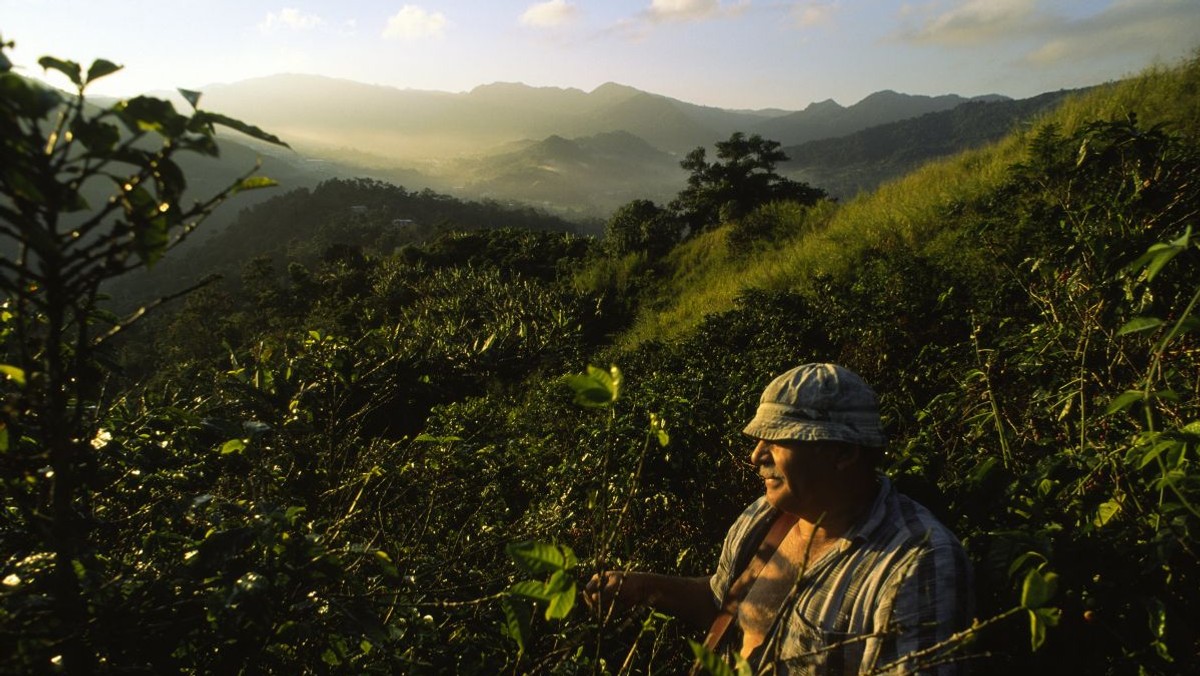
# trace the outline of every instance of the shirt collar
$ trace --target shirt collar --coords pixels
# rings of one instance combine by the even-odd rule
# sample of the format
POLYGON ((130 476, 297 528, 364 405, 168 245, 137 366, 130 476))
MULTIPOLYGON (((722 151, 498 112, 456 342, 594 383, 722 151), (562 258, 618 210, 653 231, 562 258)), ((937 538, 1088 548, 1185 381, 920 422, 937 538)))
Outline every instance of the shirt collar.
POLYGON ((871 507, 866 516, 849 529, 842 537, 848 542, 862 542, 870 539, 873 533, 878 530, 885 520, 888 512, 886 505, 893 495, 894 489, 889 479, 883 475, 878 475, 879 487, 871 507))

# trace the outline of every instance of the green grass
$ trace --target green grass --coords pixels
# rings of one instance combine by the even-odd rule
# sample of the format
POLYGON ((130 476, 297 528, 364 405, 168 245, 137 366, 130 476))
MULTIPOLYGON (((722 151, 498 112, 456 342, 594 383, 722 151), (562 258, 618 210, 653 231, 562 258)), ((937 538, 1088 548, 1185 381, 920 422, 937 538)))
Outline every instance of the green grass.
POLYGON ((849 273, 865 251, 906 247, 930 255, 971 255, 951 248, 963 246, 957 223, 945 217, 955 203, 967 203, 996 189, 1005 178, 1009 166, 1022 160, 1029 137, 1044 124, 1056 124, 1066 134, 1093 120, 1123 118, 1132 112, 1146 124, 1169 122, 1173 130, 1191 136, 1200 133, 1200 53, 1174 68, 1155 66, 1135 77, 1100 87, 1065 100, 1057 109, 994 144, 930 163, 906 176, 830 209, 814 228, 748 257, 731 257, 725 242, 728 225, 685 241, 663 261, 668 271, 642 308, 634 324, 618 342, 625 349, 650 340, 669 341, 686 335, 709 314, 730 310, 743 290, 756 289, 811 293, 813 280, 823 275, 841 276, 849 273))

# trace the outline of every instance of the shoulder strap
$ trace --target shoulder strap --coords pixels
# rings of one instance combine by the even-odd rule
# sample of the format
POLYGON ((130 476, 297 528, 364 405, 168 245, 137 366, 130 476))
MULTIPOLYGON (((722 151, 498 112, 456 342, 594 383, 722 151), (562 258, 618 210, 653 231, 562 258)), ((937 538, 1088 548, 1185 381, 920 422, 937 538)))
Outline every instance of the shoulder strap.
MULTIPOLYGON (((709 651, 715 651, 736 615, 739 604, 743 600, 756 579, 798 519, 798 517, 780 511, 759 546, 753 558, 742 573, 732 585, 726 595, 721 609, 715 618, 707 634, 704 645, 709 651)), ((692 675, 698 674, 700 665, 697 660, 691 671, 692 675)))

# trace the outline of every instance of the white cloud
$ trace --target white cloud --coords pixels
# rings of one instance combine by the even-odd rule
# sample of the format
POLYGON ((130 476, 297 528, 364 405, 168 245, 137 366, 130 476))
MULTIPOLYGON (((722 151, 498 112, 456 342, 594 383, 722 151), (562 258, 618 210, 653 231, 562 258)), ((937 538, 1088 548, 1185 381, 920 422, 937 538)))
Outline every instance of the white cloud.
POLYGON ((444 36, 444 30, 447 24, 447 20, 444 14, 437 12, 431 13, 416 5, 405 5, 398 13, 388 19, 387 24, 382 33, 383 37, 391 39, 411 40, 425 38, 440 38, 444 36))
POLYGON ((579 10, 573 3, 562 0, 549 0, 529 6, 520 17, 520 23, 529 26, 542 28, 560 26, 571 22, 578 16, 579 10))
POLYGON ((281 27, 293 30, 311 30, 323 24, 324 20, 317 15, 304 13, 294 8, 284 8, 277 12, 269 12, 262 22, 258 24, 259 31, 266 33, 270 33, 281 27))
MULTIPOLYGON (((1056 20, 1038 11, 1036 0, 969 0, 949 10, 938 14, 926 14, 923 25, 907 33, 905 37, 913 42, 956 46, 973 45, 983 42, 994 42, 1035 32, 1056 20)), ((904 7, 903 13, 916 14, 912 7, 904 7)))
POLYGON ((720 8, 719 2, 715 0, 653 0, 649 11, 651 15, 657 18, 671 20, 691 20, 707 18, 716 14, 720 8))
POLYGON ((797 2, 792 7, 791 12, 796 25, 800 28, 810 28, 829 24, 839 9, 839 3, 805 2, 797 2))
POLYGON ((738 14, 750 6, 750 0, 738 0, 734 2, 723 4, 717 0, 652 0, 650 8, 645 13, 648 18, 653 21, 695 21, 709 19, 724 15, 729 16, 738 14))
POLYGON ((1042 66, 1056 63, 1105 58, 1118 54, 1141 54, 1144 59, 1174 59, 1187 55, 1196 45, 1196 35, 1200 35, 1200 8, 1193 4, 1171 0, 1118 0, 1098 14, 1073 22, 1064 22, 1044 37, 1040 46, 1029 54, 1025 60, 1031 64, 1042 66))
POLYGON ((899 33, 899 38, 916 44, 960 48, 976 48, 1001 44, 1023 44, 1025 51, 1021 60, 1028 66, 1044 66, 1121 59, 1146 62, 1157 58, 1173 59, 1185 56, 1196 44, 1196 35, 1200 35, 1200 6, 1193 0, 1111 0, 1107 5, 1088 15, 1069 17, 1040 8, 1036 0, 967 0, 946 11, 939 11, 936 4, 906 5, 901 7, 900 18, 915 23, 899 33))

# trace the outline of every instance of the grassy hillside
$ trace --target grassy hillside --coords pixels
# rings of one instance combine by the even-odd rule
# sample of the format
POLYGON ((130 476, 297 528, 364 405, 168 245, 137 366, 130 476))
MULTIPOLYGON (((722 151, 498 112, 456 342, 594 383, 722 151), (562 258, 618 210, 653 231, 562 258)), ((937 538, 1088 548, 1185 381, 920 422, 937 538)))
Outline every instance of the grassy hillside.
POLYGON ((1200 131, 1200 61, 1193 60, 1178 68, 1154 68, 1137 77, 1070 98, 1033 125, 985 148, 934 163, 838 207, 822 227, 786 238, 748 258, 732 258, 722 244, 719 230, 685 243, 666 260, 667 271, 655 296, 622 341, 627 346, 649 340, 678 338, 696 327, 707 314, 730 310, 739 294, 752 289, 814 293, 814 281, 823 275, 842 274, 854 267, 867 250, 890 250, 901 246, 922 255, 941 257, 948 250, 970 255, 959 244, 970 234, 962 231, 964 224, 946 217, 956 204, 970 203, 997 189, 1008 176, 1008 166, 1022 160, 1031 139, 1046 125, 1055 125, 1065 134, 1074 133, 1083 123, 1098 119, 1121 119, 1133 113, 1144 125, 1164 124, 1193 139, 1200 131))

